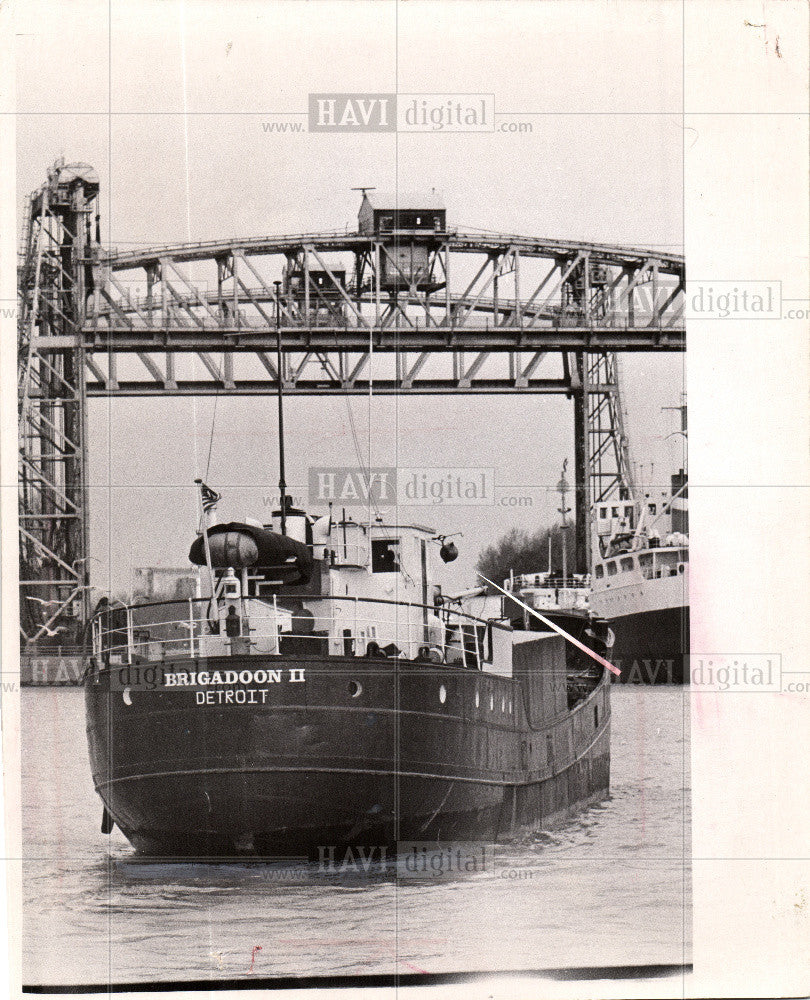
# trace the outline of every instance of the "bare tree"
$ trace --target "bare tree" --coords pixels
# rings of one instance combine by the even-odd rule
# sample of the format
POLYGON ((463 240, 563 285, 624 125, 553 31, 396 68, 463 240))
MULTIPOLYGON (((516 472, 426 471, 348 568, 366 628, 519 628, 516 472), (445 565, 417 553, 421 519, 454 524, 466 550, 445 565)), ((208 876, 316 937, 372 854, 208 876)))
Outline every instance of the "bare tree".
POLYGON ((574 534, 573 524, 564 530, 558 525, 532 533, 514 528, 480 553, 476 567, 477 571, 497 584, 502 584, 512 571, 517 575, 535 573, 545 573, 549 571, 549 538, 551 538, 551 573, 561 574, 563 563, 562 555, 563 537, 565 541, 569 572, 574 563, 574 534))

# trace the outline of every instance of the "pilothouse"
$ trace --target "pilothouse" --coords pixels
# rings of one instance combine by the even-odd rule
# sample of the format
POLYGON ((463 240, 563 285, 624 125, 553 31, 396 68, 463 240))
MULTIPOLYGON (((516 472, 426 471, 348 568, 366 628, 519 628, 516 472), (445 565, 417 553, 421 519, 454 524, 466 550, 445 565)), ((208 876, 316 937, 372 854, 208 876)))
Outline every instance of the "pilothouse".
POLYGON ((479 634, 472 624, 449 621, 441 585, 435 582, 441 565, 457 557, 456 545, 420 524, 389 524, 380 516, 369 522, 356 521, 343 510, 336 519, 331 512, 317 518, 288 505, 285 520, 286 534, 280 534, 281 511, 275 512, 272 524, 230 522, 212 525, 191 544, 190 560, 202 569, 209 566, 213 587, 204 628, 194 628, 198 650, 205 655, 224 655, 237 649, 245 653, 368 656, 476 664, 482 659, 479 634))

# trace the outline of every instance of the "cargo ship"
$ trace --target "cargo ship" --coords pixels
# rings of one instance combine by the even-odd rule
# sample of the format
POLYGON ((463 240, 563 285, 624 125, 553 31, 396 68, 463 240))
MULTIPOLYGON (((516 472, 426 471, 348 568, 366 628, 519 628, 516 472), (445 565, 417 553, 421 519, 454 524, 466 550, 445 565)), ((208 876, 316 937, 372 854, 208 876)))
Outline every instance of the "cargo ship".
MULTIPOLYGON (((397 845, 404 841, 505 840, 558 823, 608 794, 610 765, 610 683, 598 657, 583 657, 573 671, 566 655, 567 638, 552 630, 535 632, 512 620, 502 604, 485 618, 474 615, 435 582, 443 563, 455 557, 455 545, 426 526, 385 523, 381 516, 357 522, 346 514, 313 517, 284 503, 268 525, 253 521, 206 525, 191 545, 190 558, 211 585, 208 597, 130 606, 101 604, 92 619, 93 655, 84 682, 92 779, 103 803, 103 831, 118 827, 138 852, 166 858, 297 855, 339 845, 397 845)), ((592 648, 605 653, 606 644, 594 636, 592 648)))
POLYGON ((621 682, 657 684, 680 684, 689 682, 689 577, 688 484, 684 470, 672 476, 670 489, 657 496, 648 491, 639 504, 621 498, 598 504, 594 513, 600 554, 594 559, 590 607, 600 616, 608 619, 616 636, 611 658, 621 670, 621 682))
MULTIPOLYGON (((280 504, 270 521, 208 522, 220 496, 199 480, 202 518, 188 555, 208 596, 129 606, 100 605, 91 620, 93 654, 84 680, 88 742, 93 781, 103 803, 102 831, 118 827, 138 851, 166 858, 301 855, 344 845, 395 846, 407 841, 500 840, 552 825, 608 794, 610 766, 610 665, 597 636, 572 671, 558 625, 538 633, 511 619, 503 604, 476 615, 467 601, 442 592, 440 567, 457 555, 455 543, 422 524, 391 523, 369 502, 366 519, 355 520, 344 511, 315 515, 291 506, 285 493, 283 379, 277 382, 280 504)), ((445 209, 433 196, 404 209, 402 200, 364 190, 358 232, 409 234, 407 248, 383 259, 382 286, 395 297, 403 287, 433 289, 427 251, 445 229, 445 209)), ((282 371, 281 288, 299 307, 322 276, 293 265, 276 284, 277 371, 282 371)))

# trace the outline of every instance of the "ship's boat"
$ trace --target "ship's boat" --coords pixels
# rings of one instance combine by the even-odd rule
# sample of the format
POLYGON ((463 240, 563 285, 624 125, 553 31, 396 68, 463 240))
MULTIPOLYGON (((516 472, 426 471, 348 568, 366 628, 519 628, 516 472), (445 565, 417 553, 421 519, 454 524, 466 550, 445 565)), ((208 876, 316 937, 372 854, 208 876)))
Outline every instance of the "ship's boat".
POLYGON ((307 584, 312 573, 313 561, 311 549, 303 542, 260 525, 240 522, 216 524, 194 540, 189 553, 190 562, 198 566, 205 566, 209 560, 213 568, 220 569, 229 568, 259 570, 280 584, 307 584))
MULTIPOLYGON (((503 840, 559 822, 608 793, 610 754, 610 686, 603 666, 583 655, 573 665, 566 653, 567 639, 553 631, 533 631, 497 600, 476 614, 468 602, 448 597, 441 589, 442 560, 453 559, 455 548, 424 526, 316 518, 290 510, 280 524, 233 522, 210 527, 192 543, 190 557, 200 568, 201 585, 214 585, 208 597, 123 607, 102 603, 92 620, 93 656, 85 680, 88 741, 94 784, 104 804, 104 830, 116 824, 136 849, 154 856, 191 857, 300 855, 342 845, 399 845, 406 841, 503 840)), ((595 651, 606 652, 605 636, 590 636, 595 651)))

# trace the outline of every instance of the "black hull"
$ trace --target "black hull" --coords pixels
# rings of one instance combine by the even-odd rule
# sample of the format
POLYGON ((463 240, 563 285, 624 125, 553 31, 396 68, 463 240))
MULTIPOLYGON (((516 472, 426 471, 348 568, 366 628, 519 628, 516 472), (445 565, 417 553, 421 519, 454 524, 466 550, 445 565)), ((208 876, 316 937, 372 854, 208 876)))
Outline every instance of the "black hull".
MULTIPOLYGON (((88 736, 94 783, 111 817, 137 849, 152 856, 181 857, 312 855, 325 848, 357 844, 394 846, 401 841, 501 840, 554 824, 607 794, 609 782, 609 684, 604 676, 573 712, 556 709, 542 722, 535 683, 463 668, 349 658, 223 657, 221 669, 266 668, 305 672, 306 683, 274 683, 264 704, 235 704, 201 703, 195 688, 123 686, 114 669, 91 671, 85 682, 88 736)), ((189 660, 173 666, 182 671, 196 666, 189 660)), ((218 662, 210 660, 198 668, 218 669, 218 662)))
POLYGON ((587 806, 605 798, 609 781, 608 764, 604 764, 602 774, 586 762, 548 779, 518 788, 513 814, 513 791, 487 784, 453 797, 456 803, 450 808, 446 798, 451 783, 446 779, 393 779, 389 776, 362 776, 354 772, 321 775, 223 771, 220 775, 191 776, 187 773, 157 780, 142 779, 127 808, 130 815, 135 807, 135 825, 123 831, 138 852, 155 857, 209 859, 248 856, 259 858, 298 857, 316 858, 325 851, 353 846, 380 846, 393 853, 402 842, 507 841, 536 830, 554 828, 587 806), (333 808, 322 813, 312 805, 320 801, 333 803, 339 796, 348 819, 336 823, 333 808), (173 818, 181 807, 186 822, 178 830, 173 818), (209 796, 211 809, 194 807, 194 801, 209 796), (390 813, 384 821, 375 821, 373 809, 390 813), (393 802, 400 801, 400 813, 395 820, 393 802), (213 829, 205 830, 205 823, 213 818, 213 829), (277 821, 280 812, 286 817, 283 826, 277 821), (436 809, 444 799, 445 805, 436 816, 436 809))
POLYGON ((622 674, 614 680, 619 683, 639 683, 656 685, 689 683, 688 659, 689 655, 689 606, 637 613, 611 618, 610 624, 616 636, 611 658, 622 674))

